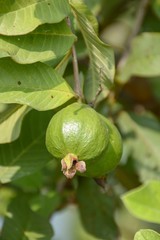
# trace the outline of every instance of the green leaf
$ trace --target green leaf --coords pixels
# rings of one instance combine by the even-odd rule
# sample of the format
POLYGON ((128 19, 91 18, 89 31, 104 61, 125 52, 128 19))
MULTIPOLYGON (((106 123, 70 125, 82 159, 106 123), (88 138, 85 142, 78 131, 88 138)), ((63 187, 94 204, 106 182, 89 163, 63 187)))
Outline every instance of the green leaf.
POLYGON ((160 1, 158 0, 153 0, 152 2, 152 6, 154 11, 159 19, 160 17, 160 1))
POLYGON ((160 168, 159 153, 160 133, 159 135, 160 129, 160 124, 156 118, 147 114, 137 115, 132 113, 128 114, 127 112, 122 112, 118 119, 118 123, 121 131, 124 136, 124 141, 125 145, 128 149, 132 158, 134 159, 133 163, 139 176, 141 181, 146 181, 154 179, 160 179, 160 168))
POLYGON ((32 210, 40 215, 48 217, 50 217, 53 212, 59 207, 60 207, 61 202, 62 202, 60 194, 53 191, 49 191, 49 192, 44 193, 40 195, 39 195, 32 199, 31 206, 32 210))
POLYGON ((134 239, 135 240, 160 240, 160 234, 159 234, 156 232, 150 229, 142 229, 136 233, 134 239))
POLYGON ((38 26, 45 23, 56 23, 62 21, 70 12, 70 7, 67 0, 29 0, 31 1, 19 0, 14 1, 12 0, 0 0, 0 7, 1 5, 0 14, 0 34, 5 35, 22 35, 32 31, 38 26))
POLYGON ((151 78, 150 77, 149 82, 151 89, 152 93, 158 102, 159 100, 160 102, 160 75, 159 77, 151 78))
POLYGON ((78 22, 86 44, 90 60, 90 71, 89 78, 86 80, 85 85, 85 93, 87 101, 89 102, 93 101, 95 97, 100 85, 104 88, 110 89, 113 84, 114 72, 114 59, 113 52, 112 48, 108 45, 102 42, 98 37, 90 21, 86 15, 83 9, 84 9, 84 4, 79 1, 71 0, 70 3, 71 6, 74 14, 78 22))
POLYGON ((43 169, 39 169, 41 170, 35 172, 32 174, 25 176, 21 178, 15 179, 17 180, 12 181, 12 186, 14 186, 18 187, 18 188, 23 190, 25 192, 33 192, 31 193, 36 192, 37 194, 37 190, 41 189, 43 187, 44 175, 43 169))
POLYGON ((80 179, 80 184, 78 188, 77 195, 80 213, 82 220, 82 222, 84 227, 88 232, 96 237, 103 239, 111 240, 116 239, 118 234, 116 225, 114 221, 113 215, 114 207, 113 199, 102 193, 99 188, 96 184, 92 179, 88 179, 84 178, 86 179, 80 179))
POLYGON ((59 63, 55 68, 56 72, 61 76, 63 76, 69 61, 71 53, 71 50, 70 50, 59 63))
POLYGON ((71 0, 69 1, 72 7, 73 4, 76 9, 80 10, 81 14, 83 14, 88 20, 92 26, 96 34, 97 32, 98 34, 98 22, 96 18, 85 3, 84 2, 83 0, 71 0))
POLYGON ((0 192, 0 215, 3 216, 8 216, 9 218, 10 214, 7 209, 8 209, 8 205, 9 205, 11 201, 16 195, 15 191, 13 189, 6 187, 1 187, 0 192))
POLYGON ((160 63, 160 53, 159 55, 160 49, 160 33, 143 33, 134 39, 132 44, 131 51, 126 63, 123 68, 121 68, 117 77, 118 81, 122 83, 125 83, 132 76, 148 77, 152 77, 159 76, 160 74, 159 61, 160 63))
MULTIPOLYGON (((101 10, 101 9, 103 5, 103 0, 98 1, 96 0, 86 0, 84 1, 87 6, 95 16, 97 16, 101 10)), ((109 2, 107 3, 107 7, 108 9, 109 2)))
MULTIPOLYGON (((55 24, 47 24, 40 26, 35 30, 27 35, 17 36, 6 36, 0 35, 0 49, 5 56, 9 56, 15 61, 22 64, 33 63, 39 61, 43 62, 46 61, 53 60, 58 63, 71 47, 76 38, 72 33, 65 21, 55 24)), ((4 55, 0 55, 0 57, 4 57, 4 55)))
POLYGON ((25 118, 23 123, 20 137, 15 141, 9 144, 0 144, 0 182, 5 183, 12 181, 14 179, 22 177, 33 173, 37 171, 41 168, 45 166, 48 161, 52 159, 52 157, 46 149, 45 144, 45 134, 48 123, 51 118, 53 114, 52 112, 39 112, 32 110, 25 118))
POLYGON ((21 239, 26 240, 40 240, 38 239, 45 240, 50 240, 53 235, 52 227, 49 223, 48 219, 37 214, 31 211, 26 200, 25 196, 17 196, 12 202, 9 207, 8 210, 10 213, 10 217, 9 217, 5 219, 1 234, 1 240, 6 240, 10 239, 15 240, 21 239))
POLYGON ((30 108, 25 105, 21 105, 14 104, 10 105, 7 105, 5 111, 1 113, 0 114, 0 144, 4 143, 8 143, 13 141, 17 139, 19 137, 21 128, 22 121, 24 117, 30 110, 30 108))
POLYGON ((55 70, 48 66, 42 63, 37 63, 30 65, 21 65, 16 63, 9 58, 0 59, 0 73, 1 71, 0 80, 0 103, 14 103, 25 104, 34 108, 38 110, 47 110, 55 108, 63 104, 67 101, 74 97, 74 93, 69 86, 62 77, 57 74, 55 70))
POLYGON ((155 223, 160 223, 160 181, 150 181, 150 182, 135 189, 128 192, 122 196, 122 200, 125 205, 130 212, 139 219, 155 223))

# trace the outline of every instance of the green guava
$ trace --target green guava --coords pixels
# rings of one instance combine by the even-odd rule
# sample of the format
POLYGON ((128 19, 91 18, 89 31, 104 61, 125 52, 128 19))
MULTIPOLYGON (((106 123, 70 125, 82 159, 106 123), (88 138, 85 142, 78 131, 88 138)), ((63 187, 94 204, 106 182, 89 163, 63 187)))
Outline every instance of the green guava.
POLYGON ((71 178, 77 173, 83 176, 92 177, 97 177, 105 175, 109 171, 113 169, 118 163, 121 157, 122 151, 122 143, 120 135, 118 131, 114 125, 108 120, 101 115, 97 113, 94 109, 85 104, 78 103, 74 103, 64 108, 54 115, 49 124, 46 133, 46 145, 49 152, 57 159, 61 160, 62 170, 64 174, 67 178, 71 178))

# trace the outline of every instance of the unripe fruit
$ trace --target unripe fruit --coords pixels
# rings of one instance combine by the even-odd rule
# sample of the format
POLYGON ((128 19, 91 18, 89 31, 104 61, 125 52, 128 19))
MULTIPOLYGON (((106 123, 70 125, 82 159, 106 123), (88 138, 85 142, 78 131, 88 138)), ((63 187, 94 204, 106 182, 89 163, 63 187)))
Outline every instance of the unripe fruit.
POLYGON ((122 151, 122 144, 120 135, 116 128, 112 123, 86 104, 74 103, 61 110, 53 116, 48 126, 46 134, 46 145, 49 152, 56 158, 61 160, 62 170, 64 174, 67 178, 71 178, 77 173, 83 176, 94 177, 99 177, 105 175, 109 171, 113 169, 118 163, 121 157, 122 151))

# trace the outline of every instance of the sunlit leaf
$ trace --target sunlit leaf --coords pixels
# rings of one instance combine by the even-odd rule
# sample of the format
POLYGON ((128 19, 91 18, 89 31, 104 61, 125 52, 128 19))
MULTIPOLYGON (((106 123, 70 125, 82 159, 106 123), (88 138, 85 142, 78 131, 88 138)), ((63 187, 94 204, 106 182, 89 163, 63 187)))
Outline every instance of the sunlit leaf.
POLYGON ((90 78, 86 79, 85 86, 85 93, 87 101, 89 102, 93 101, 96 95, 100 85, 105 88, 110 89, 113 84, 114 72, 114 59, 113 52, 112 48, 108 45, 102 42, 98 37, 90 21, 86 15, 83 10, 84 6, 83 5, 80 1, 71 0, 70 3, 72 7, 73 12, 78 22, 85 41, 89 56, 90 60, 90 72, 89 77, 90 78))
POLYGON ((45 144, 45 134, 48 123, 53 113, 51 112, 40 112, 32 110, 25 118, 23 123, 20 137, 15 141, 9 144, 0 144, 0 182, 4 183, 9 182, 14 179, 22 177, 33 173, 37 171, 41 168, 45 166, 48 161, 52 159, 52 157, 46 149, 45 144))
POLYGON ((62 21, 70 12, 70 8, 67 0, 32 0, 28 1, 24 0, 19 0, 15 1, 11 0, 0 0, 0 7, 1 5, 0 14, 0 34, 5 35, 22 35, 32 31, 33 30, 38 26, 44 23, 56 23, 62 21))
POLYGON ((35 30, 27 35, 17 36, 6 36, 0 35, 0 49, 3 54, 0 54, 0 57, 4 57, 4 55, 10 57, 17 62, 22 64, 33 63, 39 61, 43 62, 46 61, 53 60, 58 63, 71 47, 75 39, 75 37, 67 25, 65 21, 60 22, 62 23, 54 24, 46 24, 39 27, 35 30))
POLYGON ((156 232, 150 229, 142 229, 138 231, 135 235, 134 240, 160 240, 160 234, 159 234, 156 232))
POLYGON ((25 104, 34 108, 38 110, 47 110, 55 108, 63 104, 70 99, 74 97, 74 93, 67 83, 61 76, 57 74, 55 70, 48 66, 42 63, 38 63, 25 65, 21 65, 16 63, 8 58, 0 59, 0 73, 1 71, 0 80, 0 103, 14 103, 25 104))
POLYGON ((135 189, 128 192, 122 196, 122 199, 125 205, 130 212, 135 216, 143 220, 155 223, 160 223, 160 181, 151 181, 145 185, 139 187, 135 189))
POLYGON ((159 55, 160 49, 160 33, 143 33, 134 39, 132 44, 131 51, 131 52, 124 67, 121 68, 117 77, 118 81, 124 83, 132 76, 151 77, 159 76, 160 74, 159 61, 160 63, 160 53, 159 55))
POLYGON ((28 106, 24 105, 11 104, 13 105, 8 105, 5 111, 1 113, 0 114, 0 144, 4 143, 8 143, 13 141, 17 139, 19 136, 21 128, 22 121, 24 117, 30 110, 30 109, 28 106))
POLYGON ((15 191, 13 189, 5 187, 2 187, 0 190, 0 215, 3 216, 8 216, 9 218, 10 214, 7 209, 8 209, 8 206, 11 201, 16 195, 15 191))

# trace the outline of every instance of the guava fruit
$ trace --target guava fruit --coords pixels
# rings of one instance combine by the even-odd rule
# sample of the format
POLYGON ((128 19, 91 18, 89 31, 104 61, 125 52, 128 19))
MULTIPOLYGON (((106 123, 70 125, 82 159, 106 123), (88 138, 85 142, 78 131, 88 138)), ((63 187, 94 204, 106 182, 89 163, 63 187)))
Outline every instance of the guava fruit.
POLYGON ((64 174, 67 178, 72 178, 76 173, 83 176, 92 177, 99 177, 105 175, 109 171, 113 169, 118 163, 121 157, 122 151, 122 143, 120 135, 117 129, 111 122, 101 115, 97 113, 94 109, 85 104, 79 103, 74 103, 56 113, 52 118, 48 126, 46 133, 46 146, 49 152, 57 159, 61 160, 62 170, 64 174))

